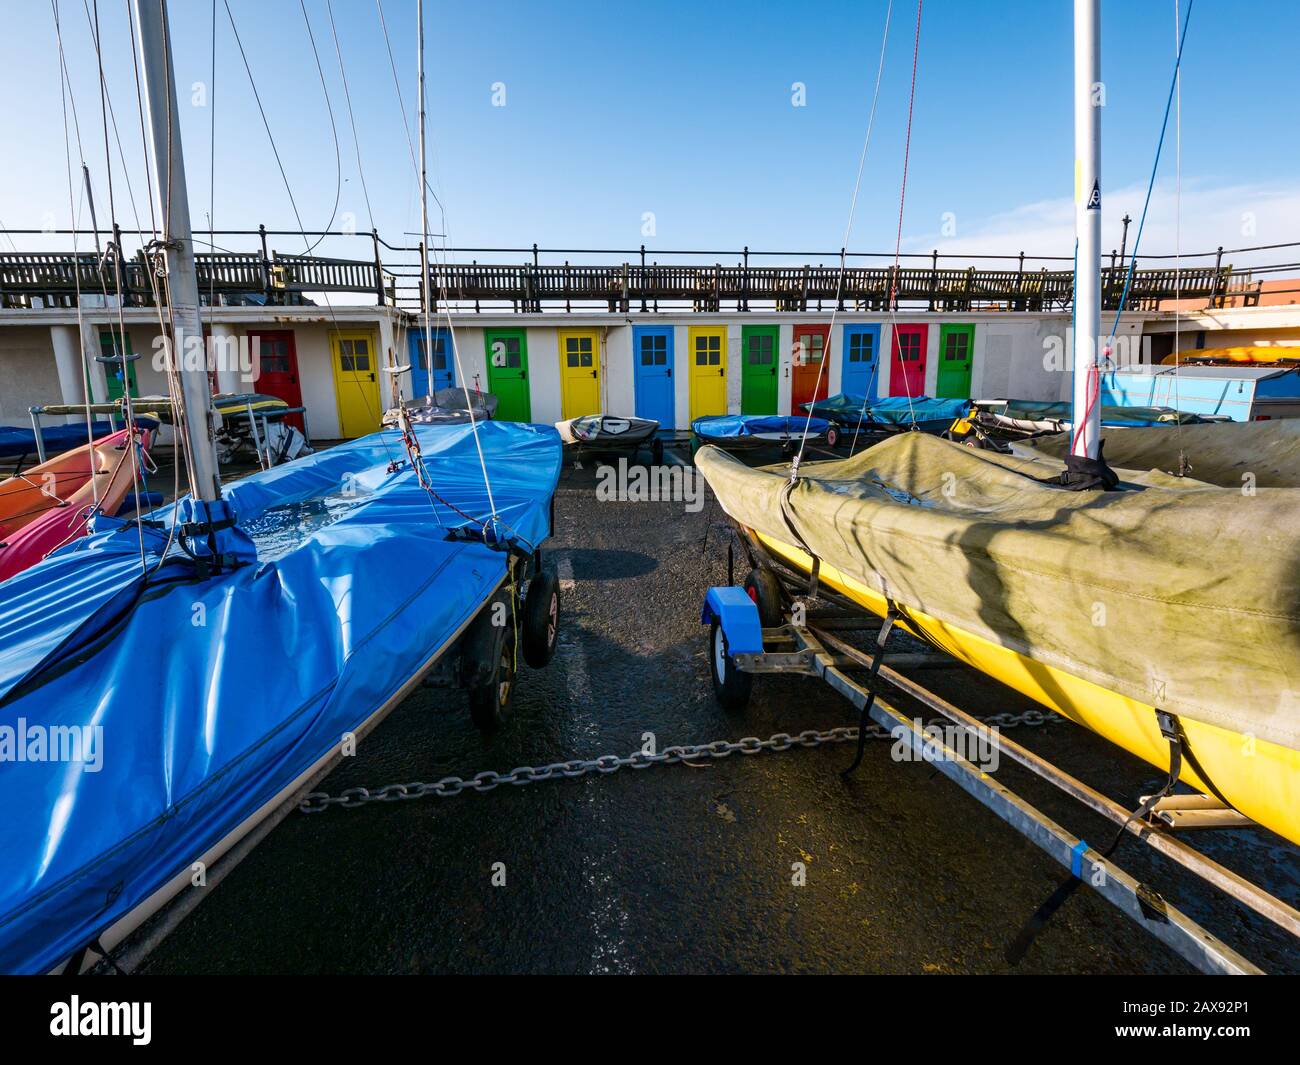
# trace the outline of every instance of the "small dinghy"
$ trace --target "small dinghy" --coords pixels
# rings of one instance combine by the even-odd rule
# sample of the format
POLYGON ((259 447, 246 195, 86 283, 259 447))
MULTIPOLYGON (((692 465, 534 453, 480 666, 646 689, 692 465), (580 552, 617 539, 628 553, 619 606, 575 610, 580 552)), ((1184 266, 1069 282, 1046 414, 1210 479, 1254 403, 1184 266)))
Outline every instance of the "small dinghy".
POLYGON ((725 450, 731 450, 778 446, 787 451, 795 447, 802 438, 806 429, 809 440, 822 440, 831 424, 823 418, 789 415, 741 415, 706 416, 692 421, 692 431, 698 444, 711 444, 725 450))
POLYGON ((97 515, 115 516, 125 503, 136 481, 132 447, 147 450, 151 434, 148 428, 135 431, 122 429, 49 460, 0 483, 0 582, 39 562, 52 551, 86 534, 97 515))
POLYGON ((852 394, 840 393, 815 403, 803 405, 803 409, 834 423, 826 438, 829 445, 834 446, 844 434, 887 434, 915 430, 937 435, 944 432, 970 410, 970 401, 959 399, 938 399, 926 396, 910 397, 889 397, 870 399, 852 394))
POLYGON ((656 438, 660 423, 656 420, 600 414, 591 414, 559 422, 555 424, 565 444, 581 451, 600 452, 635 451, 645 444, 650 443, 655 464, 662 461, 664 443, 656 438))

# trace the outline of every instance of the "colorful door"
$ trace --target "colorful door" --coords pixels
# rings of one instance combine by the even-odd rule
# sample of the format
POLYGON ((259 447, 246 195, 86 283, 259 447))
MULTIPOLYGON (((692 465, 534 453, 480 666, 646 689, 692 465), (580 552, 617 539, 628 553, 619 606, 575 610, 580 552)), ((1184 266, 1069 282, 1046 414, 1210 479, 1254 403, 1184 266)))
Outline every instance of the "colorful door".
POLYGON ((690 376, 690 417, 692 421, 699 417, 727 413, 726 379, 727 359, 726 329, 719 327, 694 326, 689 328, 689 340, 691 353, 690 376))
POLYGON ((600 345, 598 332, 594 330, 558 330, 561 375, 562 417, 567 419, 601 412, 600 393, 600 345))
POLYGON ((363 332, 331 333, 331 351, 341 438, 354 438, 380 430, 382 412, 380 403, 374 340, 371 334, 363 332))
POLYGON ((877 398, 879 394, 879 351, 881 327, 877 325, 846 325, 844 329, 841 392, 860 397, 877 398))
POLYGON ((779 361, 777 357, 779 326, 743 326, 742 331, 742 396, 741 409, 744 414, 775 414, 777 410, 777 394, 779 361))
POLYGON ((438 390, 451 387, 455 385, 453 349, 450 331, 445 328, 436 328, 429 330, 431 336, 430 343, 425 342, 425 330, 421 328, 408 332, 408 346, 411 369, 412 396, 418 399, 438 390), (430 366, 432 370, 432 383, 430 379, 430 366))
MULTIPOLYGON (((291 408, 303 406, 296 357, 295 335, 293 331, 264 331, 249 335, 250 345, 256 342, 255 365, 258 374, 254 381, 254 387, 257 392, 278 397, 284 400, 291 408)), ((288 415, 285 420, 302 430, 304 426, 302 414, 288 415)))
POLYGON ((925 395, 927 326, 923 324, 897 325, 893 331, 890 383, 890 395, 916 398, 925 395))
MULTIPOLYGON (((101 357, 114 359, 109 363, 104 363, 108 401, 115 401, 122 398, 125 391, 121 358, 124 353, 129 357, 133 354, 130 333, 125 334, 124 342, 118 341, 122 335, 117 326, 100 330, 99 336, 101 357)), ((131 397, 138 397, 135 360, 128 358, 126 365, 126 379, 131 397)))
POLYGON ((975 326, 971 324, 956 325, 946 324, 941 327, 936 389, 936 396, 940 398, 970 398, 973 348, 975 326))
POLYGON ((673 328, 635 327, 633 331, 633 359, 635 370, 635 416, 658 421, 663 429, 675 428, 675 414, 673 373, 674 361, 673 328))
POLYGON ((792 366, 791 413, 802 413, 802 404, 825 398, 828 394, 830 367, 827 357, 829 326, 816 325, 810 326, 794 326, 793 335, 794 348, 792 366))
POLYGON ((485 330, 488 382, 488 391, 497 396, 498 406, 495 418, 502 420, 531 422, 531 407, 526 336, 524 329, 485 330))

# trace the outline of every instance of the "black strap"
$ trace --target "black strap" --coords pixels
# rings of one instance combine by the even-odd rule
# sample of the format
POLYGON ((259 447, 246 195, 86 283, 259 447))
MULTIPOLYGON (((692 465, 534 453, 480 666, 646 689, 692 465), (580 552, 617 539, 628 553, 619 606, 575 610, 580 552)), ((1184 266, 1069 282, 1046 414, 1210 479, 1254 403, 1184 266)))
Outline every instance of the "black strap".
POLYGON ((860 764, 864 755, 867 733, 870 721, 870 712, 873 707, 878 689, 878 674, 886 653, 886 647, 899 615, 898 607, 891 601, 876 640, 877 647, 865 684, 868 690, 868 697, 860 713, 857 747, 854 759, 850 765, 841 772, 841 776, 846 776, 854 772, 860 764))
MULTIPOLYGON (((1188 756, 1188 764, 1196 768, 1177 715, 1156 709, 1156 714, 1161 733, 1170 746, 1170 765, 1168 777, 1160 789, 1150 796, 1129 814, 1108 846, 1101 853, 1102 858, 1109 858, 1126 836, 1128 825, 1136 820, 1145 820, 1161 799, 1170 794, 1178 782, 1184 755, 1188 756)), ((1083 882, 1073 871, 1057 887, 1028 920, 1004 952, 1007 963, 1017 965, 1049 920, 1072 895, 1083 882)), ((1207 777, 1197 769, 1198 775, 1208 783, 1207 777)), ((1214 794, 1224 801, 1215 789, 1214 794)))
POLYGON ((97 936, 77 950, 65 964, 60 972, 60 976, 75 976, 80 975, 88 954, 92 952, 96 954, 111 967, 115 975, 129 975, 126 971, 119 966, 113 953, 103 946, 100 937, 97 936))
POLYGON ((1095 460, 1085 456, 1069 455, 1065 457, 1066 469, 1056 476, 1049 478, 1033 478, 1036 482, 1063 488, 1070 491, 1115 490, 1119 483, 1119 477, 1106 463, 1104 457, 1104 440, 1100 440, 1098 447, 1098 455, 1095 460))

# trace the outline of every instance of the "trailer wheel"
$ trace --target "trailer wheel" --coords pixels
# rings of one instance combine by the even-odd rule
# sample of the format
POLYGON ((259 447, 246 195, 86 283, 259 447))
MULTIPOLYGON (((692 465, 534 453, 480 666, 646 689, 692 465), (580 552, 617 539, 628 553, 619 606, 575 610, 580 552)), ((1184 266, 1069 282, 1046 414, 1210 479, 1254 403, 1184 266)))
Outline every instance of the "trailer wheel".
POLYGON ((536 669, 544 668, 551 661, 557 646, 560 615, 560 595, 558 577, 550 568, 540 570, 529 583, 523 609, 523 656, 528 665, 536 669))
POLYGON ((725 635, 718 621, 713 620, 710 631, 710 656, 712 680, 716 699, 723 708, 729 711, 742 711, 747 705, 752 691, 752 676, 736 667, 730 656, 725 635))
POLYGON ((782 624, 783 606, 780 582, 770 570, 761 568, 753 568, 743 582, 744 590, 757 607, 761 626, 765 628, 775 628, 782 624))
POLYGON ((495 598, 487 603, 465 635, 461 652, 460 681, 468 696, 471 719, 480 730, 491 731, 505 722, 511 706, 514 692, 516 639, 515 624, 507 614, 506 625, 494 625, 495 605, 502 600, 495 598))
POLYGON ((827 427, 826 436, 826 443, 829 448, 835 448, 839 442, 840 438, 840 432, 834 425, 827 427))

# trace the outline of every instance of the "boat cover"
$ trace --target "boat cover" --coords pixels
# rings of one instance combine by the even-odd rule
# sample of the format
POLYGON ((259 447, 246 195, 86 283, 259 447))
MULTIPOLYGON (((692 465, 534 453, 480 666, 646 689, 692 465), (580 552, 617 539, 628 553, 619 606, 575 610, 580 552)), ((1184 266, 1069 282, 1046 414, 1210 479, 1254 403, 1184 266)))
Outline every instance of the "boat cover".
MULTIPOLYGON (((43 972, 65 959, 174 877, 324 757, 414 677, 479 609, 507 573, 507 556, 475 538, 476 526, 422 489, 408 464, 389 474, 389 462, 407 458, 397 433, 385 431, 251 476, 224 489, 260 556, 256 562, 206 579, 175 546, 164 558, 165 532, 145 529, 150 578, 141 578, 140 540, 133 523, 87 537, 13 578, 0 591, 0 846, 0 972, 43 972), (96 759, 54 762, 31 745, 65 726, 100 730, 96 759), (471 530, 464 539, 447 538, 454 527, 471 530)), ((560 473, 561 443, 551 427, 487 421, 478 427, 501 525, 526 551, 549 535, 549 504, 560 473)), ((472 516, 487 517, 489 504, 469 426, 417 428, 431 490, 472 516)))
POLYGON ((1122 492, 1072 492, 1037 481, 1060 471, 1060 461, 1035 461, 967 447, 918 432, 895 435, 849 459, 805 464, 783 510, 788 468, 751 469, 716 448, 702 448, 695 460, 726 512, 740 523, 810 553, 894 601, 1133 699, 1204 722, 1300 750, 1300 489, 1260 488, 1252 495, 1154 471, 1125 473, 1122 492), (1106 606, 1105 625, 1093 624, 1098 602, 1106 606))
POLYGON ((740 415, 707 416, 695 419, 692 423, 692 430, 698 437, 719 439, 778 436, 802 437, 807 423, 809 436, 823 435, 829 425, 825 419, 817 417, 810 419, 802 415, 740 415))
MULTIPOLYGON (((1056 426, 1070 426, 1072 417, 1072 404, 1068 401, 982 400, 974 404, 980 413, 1010 420, 1056 426)), ((1203 423, 1211 420, 1200 415, 1161 406, 1120 406, 1107 404, 1102 407, 1101 419, 1104 426, 1119 428, 1152 427, 1203 423)))
MULTIPOLYGON (((1180 451, 1190 466, 1190 477, 1216 485, 1239 488, 1250 482, 1256 487, 1281 487, 1300 488, 1300 419, 1280 419, 1251 422, 1223 422, 1184 425, 1177 433, 1165 428, 1135 428, 1103 433, 1106 458, 1111 465, 1137 470, 1160 470, 1173 475, 1179 468, 1180 451)), ((1067 434, 1061 434, 1018 445, 1021 449, 1060 461, 1070 446, 1067 434)))
POLYGON ((574 444, 628 446, 639 444, 652 438, 659 428, 659 422, 655 420, 602 414, 591 414, 555 423, 556 427, 565 443, 574 444))
MULTIPOLYGON (((47 454, 51 456, 87 443, 88 436, 86 424, 41 426, 41 433, 47 454)), ((32 429, 16 426, 0 426, 0 458, 18 458, 37 453, 35 433, 32 429)), ((99 421, 92 424, 91 437, 96 439, 113 432, 110 422, 99 421)))
POLYGON ((937 399, 925 396, 913 397, 884 397, 867 400, 859 395, 839 393, 812 405, 813 413, 844 425, 856 425, 861 417, 864 426, 874 422, 905 428, 914 423, 923 426, 941 423, 944 428, 969 411, 971 401, 962 399, 937 399))

